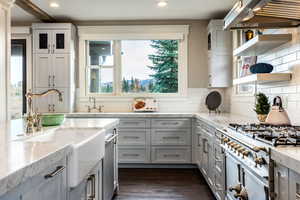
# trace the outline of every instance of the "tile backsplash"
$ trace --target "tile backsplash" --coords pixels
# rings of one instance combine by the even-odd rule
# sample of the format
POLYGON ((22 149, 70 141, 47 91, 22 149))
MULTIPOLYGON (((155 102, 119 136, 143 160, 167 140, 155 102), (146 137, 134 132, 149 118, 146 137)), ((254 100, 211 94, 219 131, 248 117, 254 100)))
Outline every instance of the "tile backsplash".
MULTIPOLYGON (((269 97, 270 101, 276 96, 281 96, 283 101, 284 106, 288 113, 290 117, 293 124, 300 125, 300 57, 300 28, 294 28, 290 29, 269 30, 268 32, 273 34, 284 33, 291 33, 293 37, 291 41, 275 49, 271 50, 265 54, 258 57, 258 62, 263 62, 272 64, 274 67, 274 72, 292 72, 292 80, 287 82, 279 82, 271 84, 258 86, 258 92, 263 92, 269 97)), ((236 95, 234 93, 234 87, 226 90, 227 99, 231 99, 230 100, 229 110, 233 113, 242 115, 250 117, 256 117, 256 114, 253 110, 255 99, 253 95, 246 96, 236 95)))
MULTIPOLYGON (((206 97, 211 90, 206 88, 188 88, 187 96, 178 98, 158 98, 159 106, 159 112, 180 112, 184 113, 189 112, 208 112, 206 107, 205 102, 206 97)), ((97 98, 97 105, 104 105, 103 112, 132 112, 132 98, 97 98)), ((87 101, 81 100, 77 101, 76 110, 78 112, 87 112, 87 106, 92 104, 87 101)), ((220 107, 221 112, 228 111, 229 107, 227 106, 229 105, 228 101, 225 97, 225 89, 217 89, 221 94, 223 98, 222 104, 220 107)))

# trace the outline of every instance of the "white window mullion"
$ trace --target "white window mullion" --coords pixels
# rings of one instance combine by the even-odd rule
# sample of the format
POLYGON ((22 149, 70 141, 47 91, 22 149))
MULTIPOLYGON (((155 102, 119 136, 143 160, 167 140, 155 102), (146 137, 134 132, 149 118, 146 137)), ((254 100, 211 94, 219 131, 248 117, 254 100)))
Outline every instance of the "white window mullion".
POLYGON ((115 41, 115 68, 114 73, 115 71, 114 79, 114 83, 116 90, 115 88, 115 92, 118 97, 122 92, 122 74, 121 57, 121 42, 122 41, 119 40, 115 41))

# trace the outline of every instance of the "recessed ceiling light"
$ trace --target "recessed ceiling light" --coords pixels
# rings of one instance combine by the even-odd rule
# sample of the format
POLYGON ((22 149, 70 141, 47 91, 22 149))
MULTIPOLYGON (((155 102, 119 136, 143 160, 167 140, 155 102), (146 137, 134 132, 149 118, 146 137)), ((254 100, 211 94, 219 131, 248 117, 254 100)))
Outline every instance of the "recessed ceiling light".
POLYGON ((50 5, 50 7, 54 8, 58 8, 59 6, 59 4, 55 2, 51 2, 50 5))
POLYGON ((168 5, 167 1, 159 1, 157 5, 159 6, 157 7, 166 7, 168 5))

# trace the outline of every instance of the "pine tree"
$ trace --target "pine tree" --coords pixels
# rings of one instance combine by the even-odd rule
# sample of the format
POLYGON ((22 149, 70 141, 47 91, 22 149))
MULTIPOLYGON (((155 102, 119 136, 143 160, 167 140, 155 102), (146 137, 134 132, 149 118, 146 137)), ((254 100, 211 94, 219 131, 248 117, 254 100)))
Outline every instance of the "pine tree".
POLYGON ((256 103, 254 111, 258 114, 268 114, 270 110, 270 104, 266 95, 262 93, 260 93, 256 95, 256 97, 257 103, 256 103))
POLYGON ((154 85, 152 80, 150 80, 148 86, 148 92, 153 92, 154 88, 154 85))
POLYGON ((130 92, 133 92, 135 88, 135 84, 134 79, 135 78, 131 77, 130 88, 130 92))
POLYGON ((123 77, 122 84, 122 91, 127 93, 128 91, 129 93, 129 84, 127 80, 123 77))
POLYGON ((152 40, 150 46, 156 50, 155 54, 149 55, 148 58, 152 61, 153 65, 148 67, 154 71, 156 73, 150 76, 154 78, 155 84, 151 92, 168 93, 176 93, 178 90, 178 40, 152 40))

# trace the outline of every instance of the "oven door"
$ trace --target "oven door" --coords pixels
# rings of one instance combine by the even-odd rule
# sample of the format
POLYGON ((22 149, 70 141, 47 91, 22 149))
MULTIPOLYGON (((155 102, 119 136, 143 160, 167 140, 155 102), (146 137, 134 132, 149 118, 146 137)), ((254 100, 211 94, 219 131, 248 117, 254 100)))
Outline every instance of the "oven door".
POLYGON ((248 196, 248 200, 269 200, 269 190, 267 185, 250 170, 246 169, 247 168, 242 168, 242 181, 245 188, 247 192, 248 196))
POLYGON ((233 200, 237 199, 233 196, 236 194, 236 191, 232 189, 240 185, 241 181, 241 176, 240 178, 241 172, 240 174, 241 166, 240 162, 235 159, 229 152, 226 152, 226 190, 227 195, 226 195, 228 200, 233 200))

